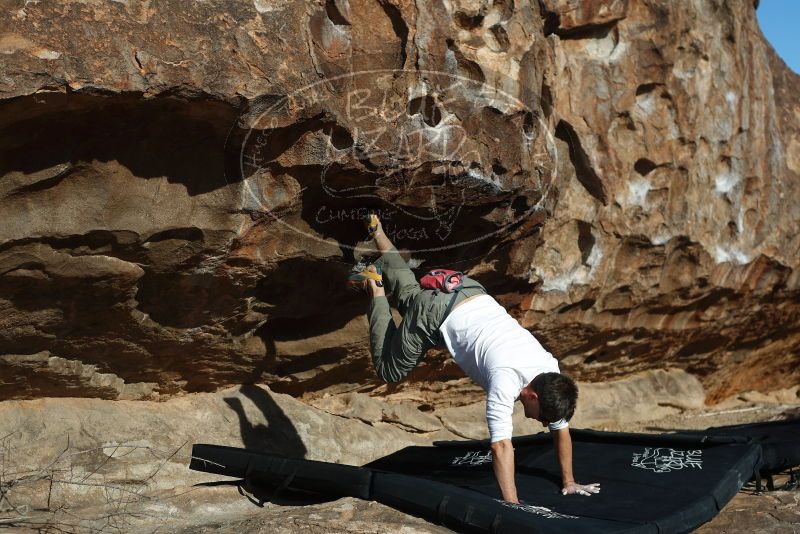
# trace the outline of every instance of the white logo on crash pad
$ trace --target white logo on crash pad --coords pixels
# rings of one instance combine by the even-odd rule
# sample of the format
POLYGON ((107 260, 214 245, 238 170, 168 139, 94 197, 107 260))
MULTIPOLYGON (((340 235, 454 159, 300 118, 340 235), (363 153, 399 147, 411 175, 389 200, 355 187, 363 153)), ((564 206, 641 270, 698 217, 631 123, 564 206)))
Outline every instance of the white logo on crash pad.
POLYGON ((687 468, 702 469, 702 450, 683 450, 668 448, 645 448, 643 453, 634 453, 633 456, 632 466, 652 471, 656 473, 666 473, 687 468))
POLYGON ((458 456, 452 459, 451 465, 466 465, 475 466, 492 463, 492 455, 491 451, 475 451, 466 453, 464 456, 458 456))
POLYGON ((563 514, 554 511, 546 507, 519 503, 511 503, 506 501, 495 499, 500 503, 507 507, 531 513, 550 519, 578 519, 579 517, 571 515, 563 514))

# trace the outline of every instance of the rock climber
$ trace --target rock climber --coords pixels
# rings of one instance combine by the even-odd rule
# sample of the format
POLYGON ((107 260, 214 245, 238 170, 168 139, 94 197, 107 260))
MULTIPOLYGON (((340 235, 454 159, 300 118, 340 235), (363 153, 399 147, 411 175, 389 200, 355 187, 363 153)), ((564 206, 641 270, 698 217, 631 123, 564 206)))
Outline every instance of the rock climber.
POLYGON ((503 499, 513 503, 519 502, 515 484, 514 451, 511 441, 514 403, 520 400, 526 417, 537 420, 549 428, 556 449, 562 477, 562 493, 589 496, 600 491, 600 484, 580 484, 575 481, 572 468, 572 444, 567 422, 575 411, 578 391, 576 384, 567 376, 560 374, 557 360, 476 281, 466 276, 449 314, 451 294, 422 289, 407 264, 386 234, 378 216, 371 213, 367 218, 367 228, 380 257, 350 277, 349 284, 371 294, 368 312, 371 355, 376 372, 381 379, 391 383, 400 381, 420 362, 428 349, 443 343, 463 371, 487 392, 486 418, 490 436, 493 468, 503 499), (387 288, 397 301, 397 307, 403 318, 399 326, 395 324, 386 295, 387 288))

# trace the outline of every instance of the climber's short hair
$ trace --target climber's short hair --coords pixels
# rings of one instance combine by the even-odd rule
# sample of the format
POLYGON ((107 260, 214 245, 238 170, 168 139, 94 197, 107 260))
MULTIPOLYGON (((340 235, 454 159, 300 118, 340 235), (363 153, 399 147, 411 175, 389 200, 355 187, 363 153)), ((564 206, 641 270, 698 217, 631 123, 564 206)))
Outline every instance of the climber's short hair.
POLYGON ((540 418, 551 423, 561 420, 569 421, 572 417, 576 408, 578 393, 578 388, 574 381, 567 376, 556 372, 549 372, 538 375, 530 384, 532 390, 537 392, 540 410, 540 418))

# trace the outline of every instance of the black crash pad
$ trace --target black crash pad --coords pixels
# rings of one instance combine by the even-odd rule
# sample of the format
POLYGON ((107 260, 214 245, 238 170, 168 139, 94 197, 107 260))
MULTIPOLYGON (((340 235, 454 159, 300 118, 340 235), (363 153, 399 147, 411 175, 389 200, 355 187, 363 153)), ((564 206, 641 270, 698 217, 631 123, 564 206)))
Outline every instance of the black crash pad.
POLYGON ((790 420, 730 426, 713 427, 697 433, 709 436, 737 436, 745 438, 747 442, 759 444, 762 448, 762 457, 761 472, 765 475, 773 474, 800 465, 800 418, 790 420))
POLYGON ((761 469, 762 453, 772 445, 779 461, 800 463, 790 452, 798 452, 800 441, 796 440, 800 420, 765 429, 757 424, 751 437, 746 426, 726 431, 716 430, 659 435, 570 430, 574 443, 573 462, 575 472, 581 482, 601 482, 602 492, 590 497, 560 496, 560 472, 549 434, 539 434, 514 438, 517 490, 522 506, 502 502, 492 470, 490 450, 486 441, 445 442, 433 447, 409 447, 361 467, 285 458, 263 452, 210 445, 194 445, 190 468, 249 480, 253 483, 276 484, 335 497, 348 496, 374 500, 458 531, 496 533, 528 531, 548 533, 565 532, 593 532, 662 533, 690 531, 715 516, 743 485, 761 469))

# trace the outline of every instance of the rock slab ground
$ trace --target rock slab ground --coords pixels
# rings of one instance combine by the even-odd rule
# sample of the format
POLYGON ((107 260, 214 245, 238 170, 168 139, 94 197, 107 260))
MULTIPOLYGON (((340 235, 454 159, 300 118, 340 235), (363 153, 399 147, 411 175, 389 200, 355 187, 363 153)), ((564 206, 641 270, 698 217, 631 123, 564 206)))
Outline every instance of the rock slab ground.
MULTIPOLYGON (((484 418, 479 402, 464 405, 461 417, 452 417, 452 408, 423 412, 412 402, 390 403, 376 398, 347 395, 321 403, 329 412, 260 386, 244 386, 209 394, 194 394, 164 402, 87 399, 48 399, 0 402, 0 461, 3 498, 0 504, 0 524, 27 533, 46 527, 67 532, 283 532, 376 532, 439 533, 447 530, 376 503, 347 498, 331 501, 310 496, 237 487, 228 479, 187 470, 191 445, 199 442, 258 448, 294 457, 360 465, 409 445, 426 445, 435 440, 480 437, 475 421, 484 418)), ((754 393, 731 399, 714 408, 703 407, 700 382, 682 371, 649 373, 618 382, 611 397, 607 388, 583 387, 582 405, 586 406, 573 422, 576 427, 649 432, 776 419, 800 413, 797 388, 768 395, 754 393), (626 411, 626 395, 658 382, 672 391, 696 392, 695 401, 687 394, 684 407, 652 405, 652 418, 641 410, 626 411), (597 410, 593 407, 611 400, 619 402, 617 411, 597 410)), ((741 492, 706 529, 707 533, 719 528, 735 533, 740 525, 751 525, 765 532, 790 532, 800 518, 796 491, 756 496, 741 492)), ((536 425, 526 426, 517 418, 514 425, 517 434, 537 432, 536 425)))

